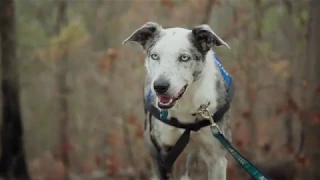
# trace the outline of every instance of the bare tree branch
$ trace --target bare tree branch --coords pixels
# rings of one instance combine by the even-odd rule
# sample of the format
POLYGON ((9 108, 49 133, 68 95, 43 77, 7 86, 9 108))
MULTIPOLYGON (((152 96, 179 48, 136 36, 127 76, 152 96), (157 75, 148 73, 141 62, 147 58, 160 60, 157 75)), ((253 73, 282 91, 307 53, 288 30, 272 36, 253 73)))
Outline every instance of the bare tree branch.
MULTIPOLYGON (((69 141, 68 133, 69 121, 69 112, 68 97, 69 91, 70 91, 66 81, 67 77, 68 67, 68 60, 67 56, 68 52, 64 52, 63 56, 62 57, 58 62, 57 82, 59 94, 60 111, 61 115, 60 120, 60 144, 59 146, 60 154, 63 164, 68 167, 70 163, 69 156, 69 149, 68 149, 70 144, 69 141)), ((58 6, 58 14, 56 28, 56 34, 58 35, 61 30, 63 25, 67 24, 66 10, 67 12, 67 0, 57 0, 59 1, 58 6)))

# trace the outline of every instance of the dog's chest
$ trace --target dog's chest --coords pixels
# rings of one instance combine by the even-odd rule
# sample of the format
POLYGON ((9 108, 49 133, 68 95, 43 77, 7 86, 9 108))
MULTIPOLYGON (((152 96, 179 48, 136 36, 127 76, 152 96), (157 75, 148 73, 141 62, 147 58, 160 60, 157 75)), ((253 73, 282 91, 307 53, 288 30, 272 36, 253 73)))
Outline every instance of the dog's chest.
POLYGON ((153 134, 156 139, 157 142, 160 146, 161 147, 173 146, 177 141, 182 134, 184 130, 173 127, 160 122, 156 122, 154 126, 154 130, 153 134))
MULTIPOLYGON (((171 126, 154 119, 155 120, 153 124, 153 130, 152 134, 156 139, 158 144, 162 147, 171 146, 175 145, 175 144, 181 136, 185 130, 186 129, 182 129, 171 126)), ((191 122, 195 120, 195 117, 190 115, 182 115, 178 116, 173 116, 179 120, 182 119, 184 119, 184 121, 191 122)), ((193 138, 198 137, 194 135, 196 133, 192 133, 192 135, 193 138)), ((167 120, 170 121, 170 118, 167 120)), ((200 138, 199 141, 201 141, 200 138)))

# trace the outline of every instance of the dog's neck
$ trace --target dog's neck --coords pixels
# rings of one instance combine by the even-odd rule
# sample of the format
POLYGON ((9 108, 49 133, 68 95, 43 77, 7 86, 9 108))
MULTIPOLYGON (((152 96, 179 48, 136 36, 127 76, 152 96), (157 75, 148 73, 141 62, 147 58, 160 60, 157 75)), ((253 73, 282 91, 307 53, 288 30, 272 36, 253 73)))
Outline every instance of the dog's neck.
POLYGON ((176 117, 179 121, 184 122, 189 122, 187 123, 193 122, 195 119, 195 117, 191 115, 196 112, 196 111, 201 105, 210 103, 209 108, 210 112, 214 112, 217 110, 218 102, 218 91, 216 86, 218 79, 220 76, 220 72, 218 67, 215 62, 212 56, 213 52, 209 51, 206 56, 205 65, 204 69, 203 69, 201 77, 196 81, 189 85, 188 89, 180 100, 176 104, 173 108, 168 111, 170 117, 176 117))

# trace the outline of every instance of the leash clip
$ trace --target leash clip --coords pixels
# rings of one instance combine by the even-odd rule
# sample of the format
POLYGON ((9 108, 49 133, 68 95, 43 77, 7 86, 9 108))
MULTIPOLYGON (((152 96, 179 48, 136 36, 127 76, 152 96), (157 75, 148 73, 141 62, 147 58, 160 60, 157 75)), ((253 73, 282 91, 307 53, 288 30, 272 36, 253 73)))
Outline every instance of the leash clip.
POLYGON ((206 105, 201 105, 199 109, 196 112, 196 114, 201 116, 204 119, 209 120, 211 124, 210 127, 213 131, 215 129, 219 131, 220 133, 221 131, 218 125, 214 122, 213 117, 213 116, 209 111, 208 106, 211 104, 209 103, 206 105))

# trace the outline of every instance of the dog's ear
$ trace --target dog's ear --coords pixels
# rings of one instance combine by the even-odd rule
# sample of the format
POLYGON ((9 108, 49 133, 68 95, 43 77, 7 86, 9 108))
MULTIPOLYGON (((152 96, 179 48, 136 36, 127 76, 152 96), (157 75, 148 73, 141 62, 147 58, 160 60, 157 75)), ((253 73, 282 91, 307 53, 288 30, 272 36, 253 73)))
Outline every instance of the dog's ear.
POLYGON ((210 50, 213 46, 220 46, 224 45, 230 48, 228 44, 222 40, 219 36, 215 34, 211 28, 206 24, 202 24, 204 25, 197 26, 192 29, 192 35, 194 43, 196 43, 198 47, 201 51, 206 52, 210 50))
POLYGON ((148 22, 138 29, 133 33, 125 40, 123 42, 124 45, 127 42, 135 42, 141 44, 144 49, 146 49, 148 45, 149 42, 159 34, 162 28, 160 25, 154 22, 148 22))

